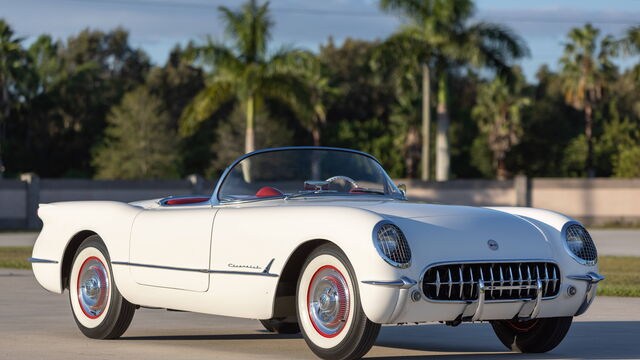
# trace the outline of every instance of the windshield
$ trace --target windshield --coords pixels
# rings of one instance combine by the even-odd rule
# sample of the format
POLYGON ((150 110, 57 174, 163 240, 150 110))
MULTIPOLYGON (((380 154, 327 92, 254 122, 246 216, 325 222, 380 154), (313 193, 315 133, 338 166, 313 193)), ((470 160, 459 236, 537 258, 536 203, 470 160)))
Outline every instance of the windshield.
POLYGON ((327 149, 302 149, 290 148, 255 153, 237 163, 228 173, 220 187, 218 199, 222 201, 254 200, 264 198, 285 197, 290 198, 308 196, 361 196, 365 195, 402 198, 402 194, 389 178, 377 161, 366 155, 345 150, 327 149))

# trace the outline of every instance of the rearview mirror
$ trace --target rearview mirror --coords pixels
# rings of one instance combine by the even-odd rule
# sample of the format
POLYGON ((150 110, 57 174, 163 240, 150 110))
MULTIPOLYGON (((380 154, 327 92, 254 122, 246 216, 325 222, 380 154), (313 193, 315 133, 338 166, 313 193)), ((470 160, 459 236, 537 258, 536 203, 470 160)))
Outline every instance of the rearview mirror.
POLYGON ((398 184, 397 186, 399 190, 400 190, 404 197, 406 197, 407 188, 406 184, 398 184))

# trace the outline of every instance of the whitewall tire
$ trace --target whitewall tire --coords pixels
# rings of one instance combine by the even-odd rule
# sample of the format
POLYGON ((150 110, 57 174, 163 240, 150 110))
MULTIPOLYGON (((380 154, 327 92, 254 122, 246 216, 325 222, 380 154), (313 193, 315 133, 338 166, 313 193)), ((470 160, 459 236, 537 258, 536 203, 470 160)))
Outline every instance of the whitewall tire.
POLYGON ((307 344, 316 355, 325 359, 357 359, 366 354, 373 345, 380 329, 380 325, 372 322, 368 319, 361 308, 357 280, 351 265, 346 256, 336 245, 328 244, 319 247, 311 253, 304 264, 297 284, 296 303, 299 325, 307 344))
POLYGON ((84 335, 90 338, 103 339, 111 339, 120 337, 126 330, 130 324, 135 311, 135 306, 124 299, 119 292, 114 282, 108 252, 102 240, 98 236, 94 235, 84 240, 76 252, 69 277, 69 296, 72 312, 77 325, 84 335))

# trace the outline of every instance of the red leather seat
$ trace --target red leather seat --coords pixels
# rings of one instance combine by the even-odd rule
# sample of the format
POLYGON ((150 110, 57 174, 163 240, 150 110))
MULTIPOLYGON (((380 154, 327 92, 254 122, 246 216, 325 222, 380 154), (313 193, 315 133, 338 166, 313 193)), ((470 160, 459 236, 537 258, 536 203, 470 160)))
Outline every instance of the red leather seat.
POLYGON ((198 203, 205 202, 210 200, 210 198, 206 197, 194 197, 190 198, 179 198, 167 200, 164 205, 181 205, 198 203))
POLYGON ((285 195, 281 191, 275 188, 271 187, 263 187, 256 192, 256 197, 272 197, 285 195))

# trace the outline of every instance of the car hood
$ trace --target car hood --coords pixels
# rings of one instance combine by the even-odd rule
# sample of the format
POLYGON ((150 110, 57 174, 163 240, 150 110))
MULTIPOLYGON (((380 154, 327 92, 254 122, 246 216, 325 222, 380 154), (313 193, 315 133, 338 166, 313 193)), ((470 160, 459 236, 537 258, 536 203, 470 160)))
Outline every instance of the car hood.
POLYGON ((553 248, 542 230, 527 219, 501 211, 477 207, 430 204, 420 204, 392 201, 373 203, 361 203, 358 207, 375 212, 400 226, 410 243, 414 257, 428 257, 430 261, 446 261, 519 260, 539 260, 554 259, 553 248), (498 244, 497 248, 488 246, 490 241, 498 244))

